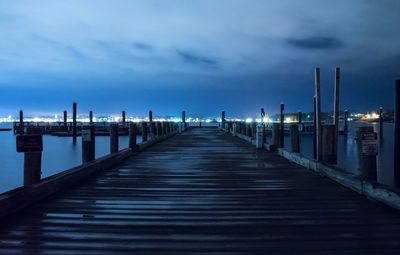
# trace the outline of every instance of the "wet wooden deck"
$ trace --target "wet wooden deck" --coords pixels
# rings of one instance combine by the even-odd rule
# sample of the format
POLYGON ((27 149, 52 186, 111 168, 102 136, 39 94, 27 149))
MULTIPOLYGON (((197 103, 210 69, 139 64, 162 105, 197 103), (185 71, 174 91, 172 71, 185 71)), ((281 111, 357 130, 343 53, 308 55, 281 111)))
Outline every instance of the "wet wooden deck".
POLYGON ((210 128, 196 128, 163 142, 132 158, 112 170, 100 174, 77 187, 5 220, 0 230, 0 254, 200 254, 400 254, 400 213, 383 205, 375 203, 327 179, 311 173, 292 163, 272 153, 255 150, 254 146, 210 128))

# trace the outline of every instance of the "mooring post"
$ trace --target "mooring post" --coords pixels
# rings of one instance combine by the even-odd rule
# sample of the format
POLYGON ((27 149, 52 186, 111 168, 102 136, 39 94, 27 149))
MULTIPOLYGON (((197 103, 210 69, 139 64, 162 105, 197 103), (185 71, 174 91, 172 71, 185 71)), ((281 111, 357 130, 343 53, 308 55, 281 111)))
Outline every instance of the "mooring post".
POLYGON ((225 129, 225 111, 222 111, 221 114, 221 129, 225 129))
POLYGON ((336 164, 336 157, 334 148, 335 138, 335 125, 322 125, 321 128, 322 143, 321 150, 321 161, 325 163, 332 164, 336 164))
POLYGON ((361 176, 365 179, 375 182, 377 181, 377 162, 376 158, 378 150, 377 139, 377 135, 372 126, 364 126, 358 128, 357 132, 357 136, 358 140, 357 141, 358 151, 359 165, 361 176))
POLYGON ((67 112, 68 111, 64 110, 63 115, 63 122, 65 130, 67 131, 67 112))
POLYGON ((284 103, 281 103, 280 106, 280 145, 283 149, 284 147, 284 103))
POLYGON ((130 122, 129 127, 129 148, 133 151, 137 150, 136 149, 137 141, 137 124, 133 122, 130 122))
POLYGON ((335 79, 334 100, 334 143, 333 145, 334 157, 333 161, 335 165, 337 162, 338 141, 339 125, 340 104, 340 68, 336 66, 335 73, 335 79))
POLYGON ((141 124, 142 126, 141 125, 142 131, 142 142, 146 142, 148 139, 148 135, 147 124, 144 120, 141 124))
POLYGON ((383 109, 384 108, 380 107, 379 112, 379 139, 382 140, 383 138, 383 109))
POLYGON ((317 147, 316 128, 317 124, 316 117, 316 98, 314 95, 313 100, 313 158, 316 159, 317 157, 317 147))
POLYGON ((259 149, 263 149, 264 145, 264 130, 262 122, 256 126, 256 139, 256 148, 259 149))
POLYGON ((273 123, 272 128, 272 139, 273 145, 277 148, 282 148, 281 139, 281 131, 280 124, 278 123, 273 123))
POLYGON ((348 131, 348 112, 346 109, 344 112, 344 130, 343 130, 345 135, 347 135, 348 131))
POLYGON ((122 127, 124 127, 125 129, 126 125, 126 112, 127 111, 123 110, 121 116, 122 114, 122 127))
POLYGON ((92 124, 93 124, 93 112, 91 109, 89 112, 89 123, 92 124))
POLYGON ((119 148, 119 140, 118 127, 118 123, 111 123, 110 126, 110 154, 118 152, 119 148))
POLYGON ((291 142, 292 152, 299 153, 300 151, 300 145, 299 132, 298 125, 294 124, 292 125, 290 125, 290 132, 291 142))
POLYGON ((77 104, 75 101, 73 104, 73 122, 72 133, 73 143, 75 144, 77 140, 77 104))
POLYGON ((298 129, 299 131, 303 131, 304 127, 303 129, 302 116, 302 112, 300 111, 299 110, 297 115, 298 125, 298 129))
POLYGON ((18 133, 22 135, 24 134, 24 121, 23 112, 21 109, 19 112, 19 127, 18 131, 19 131, 18 133))
POLYGON ((400 157, 397 155, 400 155, 400 80, 396 80, 395 87, 395 105, 394 122, 395 126, 394 127, 394 177, 395 183, 397 187, 400 187, 400 157))
MULTIPOLYGON (((24 186, 29 186, 37 183, 40 182, 41 178, 41 168, 42 154, 42 150, 38 151, 28 151, 24 152, 24 186)), ((39 127, 27 127, 26 132, 26 136, 34 135, 35 136, 41 136, 40 140, 42 141, 42 129, 39 127)), ((31 147, 31 143, 26 146, 31 147)))
POLYGON ((315 71, 315 86, 316 106, 316 116, 315 114, 316 122, 316 127, 315 125, 316 131, 316 149, 317 161, 322 161, 322 144, 321 115, 321 98, 320 77, 320 68, 316 68, 315 71))
POLYGON ((182 117, 181 115, 183 126, 186 127, 186 111, 182 111, 182 117))
POLYGON ((95 127, 94 125, 90 125, 88 126, 83 126, 81 131, 82 135, 82 163, 86 163, 95 160, 95 127))

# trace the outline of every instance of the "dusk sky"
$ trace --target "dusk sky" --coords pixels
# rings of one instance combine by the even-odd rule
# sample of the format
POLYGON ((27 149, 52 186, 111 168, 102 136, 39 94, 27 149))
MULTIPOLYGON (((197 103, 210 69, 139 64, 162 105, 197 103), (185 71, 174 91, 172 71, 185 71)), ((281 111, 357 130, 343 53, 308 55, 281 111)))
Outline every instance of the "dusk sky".
POLYGON ((70 111, 73 101, 77 101, 79 114, 91 110, 99 114, 114 114, 126 109, 128 115, 141 116, 151 109, 155 115, 178 115, 184 108, 191 117, 218 116, 221 110, 226 110, 228 116, 255 116, 263 106, 269 114, 278 112, 279 102, 285 102, 287 111, 311 111, 314 91, 314 67, 321 66, 323 100, 323 110, 328 112, 333 106, 334 67, 340 66, 342 71, 341 107, 352 110, 374 110, 381 106, 393 108, 394 81, 400 77, 400 0, 338 0, 334 1, 308 0, 210 0, 76 1, 11 1, 1 0, 0 5, 0 116, 16 115, 19 109, 24 109, 28 114, 49 113, 60 113, 65 109, 70 111))

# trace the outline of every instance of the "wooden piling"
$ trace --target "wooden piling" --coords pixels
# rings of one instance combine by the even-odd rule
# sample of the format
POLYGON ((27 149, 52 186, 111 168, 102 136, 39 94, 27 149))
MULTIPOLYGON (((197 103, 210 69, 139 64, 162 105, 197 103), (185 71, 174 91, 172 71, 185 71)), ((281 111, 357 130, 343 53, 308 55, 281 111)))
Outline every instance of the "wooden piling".
POLYGON ((316 128, 317 124, 316 117, 316 98, 314 95, 313 100, 313 158, 316 159, 317 157, 317 147, 316 128))
POLYGON ((82 135, 82 163, 86 163, 95 160, 95 128, 94 124, 89 126, 83 126, 81 131, 82 135))
POLYGON ((278 123, 273 123, 272 128, 272 139, 273 145, 277 148, 282 148, 281 139, 281 131, 280 124, 278 123))
POLYGON ((316 106, 316 116, 315 114, 316 122, 316 127, 315 125, 316 131, 316 155, 317 161, 322 161, 322 144, 321 115, 321 102, 320 73, 320 68, 316 68, 315 71, 315 86, 316 106))
POLYGON ((186 112, 184 111, 182 111, 182 124, 183 122, 185 126, 186 123, 186 112))
POLYGON ((224 129, 225 129, 225 111, 222 111, 221 114, 221 128, 224 129))
POLYGON ((160 137, 162 136, 162 126, 160 121, 156 122, 156 124, 157 136, 160 137))
POLYGON ((151 110, 150 110, 148 114, 148 118, 150 123, 153 122, 153 114, 151 110))
POLYGON ((64 110, 63 115, 63 121, 64 127, 67 131, 67 112, 68 111, 64 110))
POLYGON ((372 126, 365 126, 363 127, 359 127, 357 131, 357 145, 358 149, 359 169, 362 177, 367 180, 374 182, 378 181, 377 180, 377 162, 376 158, 377 154, 377 135, 374 131, 372 126))
POLYGON ((293 124, 293 125, 290 126, 290 132, 291 142, 292 152, 299 153, 300 151, 300 145, 299 132, 298 125, 293 124))
POLYGON ((343 130, 345 135, 347 135, 348 131, 348 112, 346 109, 344 112, 344 130, 343 130))
POLYGON ((93 124, 93 112, 91 109, 89 112, 89 123, 92 124, 93 124))
POLYGON ((335 80, 334 99, 334 122, 333 120, 334 126, 334 142, 333 146, 334 154, 334 160, 333 160, 336 165, 337 161, 337 155, 338 147, 337 149, 338 139, 339 127, 340 101, 340 68, 336 66, 335 73, 335 80))
POLYGON ((384 108, 380 107, 379 112, 379 137, 381 141, 383 138, 383 109, 384 108))
POLYGON ((133 151, 137 150, 136 149, 137 143, 137 124, 133 122, 130 122, 129 127, 129 148, 133 151))
POLYGON ((300 111, 298 111, 297 117, 298 125, 298 129, 299 131, 303 131, 302 115, 302 112, 300 111))
POLYGON ((322 139, 321 148, 321 161, 325 163, 332 164, 336 164, 336 157, 334 145, 335 141, 335 125, 322 125, 321 128, 321 135, 322 139))
MULTIPOLYGON (((24 186, 29 186, 37 183, 40 182, 41 178, 41 170, 42 152, 40 151, 36 151, 32 152, 24 152, 24 186)), ((42 129, 39 127, 27 127, 26 130, 26 135, 42 135, 42 129)))
POLYGON ((118 127, 118 123, 114 123, 110 124, 110 154, 118 152, 119 148, 119 142, 118 127))
POLYGON ((73 122, 72 133, 73 143, 75 144, 77 141, 77 105, 75 101, 73 104, 73 122))
POLYGON ((24 121, 23 112, 21 109, 19 112, 19 127, 18 131, 20 132, 17 132, 21 135, 25 134, 24 133, 24 121))
POLYGON ((126 125, 126 112, 124 111, 122 111, 122 127, 124 127, 125 129, 126 125))
POLYGON ((400 187, 400 157, 397 155, 400 155, 400 80, 396 80, 395 87, 395 103, 394 124, 395 122, 394 131, 394 162, 394 177, 395 183, 398 188, 400 187))
POLYGON ((280 106, 280 144, 283 149, 284 146, 284 103, 281 103, 280 106))
POLYGON ((147 124, 144 120, 141 124, 142 126, 141 125, 142 131, 142 142, 146 142, 148 139, 148 133, 147 124))

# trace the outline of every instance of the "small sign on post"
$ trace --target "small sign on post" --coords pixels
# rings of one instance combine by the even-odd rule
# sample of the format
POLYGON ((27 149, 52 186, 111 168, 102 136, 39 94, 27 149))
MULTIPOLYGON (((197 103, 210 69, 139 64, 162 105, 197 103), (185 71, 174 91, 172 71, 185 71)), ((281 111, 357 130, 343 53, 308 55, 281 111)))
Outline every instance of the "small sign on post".
POLYGON ((42 152, 43 150, 43 140, 41 135, 18 135, 16 138, 17 152, 42 152))
POLYGON ((364 127, 359 127, 357 134, 358 140, 357 145, 358 143, 359 166, 360 172, 362 177, 368 180, 375 182, 377 181, 377 168, 376 157, 378 153, 377 134, 371 126, 366 126, 364 127))
POLYGON ((82 129, 81 133, 82 135, 82 141, 85 142, 90 142, 91 140, 91 129, 82 129))
POLYGON ((375 132, 371 132, 369 133, 361 133, 361 152, 363 156, 376 156, 378 153, 378 144, 377 133, 375 132))

